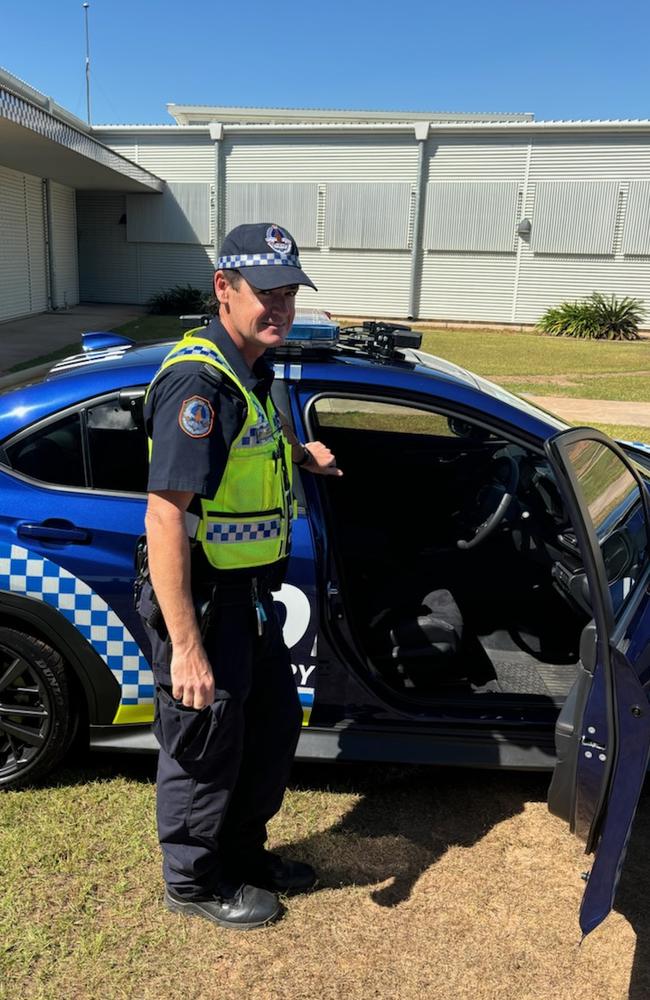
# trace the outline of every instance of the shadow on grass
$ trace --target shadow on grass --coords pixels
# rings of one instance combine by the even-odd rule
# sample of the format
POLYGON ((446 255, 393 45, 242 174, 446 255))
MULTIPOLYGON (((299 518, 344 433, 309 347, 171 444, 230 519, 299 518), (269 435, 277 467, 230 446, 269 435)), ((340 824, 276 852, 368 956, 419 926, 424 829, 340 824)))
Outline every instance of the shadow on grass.
MULTIPOLYGON (((419 878, 452 847, 468 848, 482 839, 494 826, 520 813, 528 802, 545 802, 549 778, 548 773, 492 771, 340 762, 333 764, 294 764, 289 788, 294 791, 357 795, 357 802, 332 826, 282 846, 282 854, 311 862, 320 873, 319 889, 332 889, 355 885, 386 883, 371 893, 376 904, 392 908, 407 900, 419 878)), ((629 922, 637 937, 628 1000, 646 1000, 650 995, 650 865, 650 785, 647 781, 640 803, 614 909, 629 922)), ((65 787, 118 778, 153 785, 156 775, 156 756, 89 752, 79 757, 40 787, 65 787)), ((577 922, 566 933, 577 936, 577 922)))
POLYGON ((650 907, 648 903, 650 896, 650 781, 646 780, 646 785, 639 804, 627 856, 615 902, 614 910, 625 917, 632 927, 636 935, 636 946, 628 996, 629 1000, 647 1000, 650 995, 650 907))
POLYGON ((349 884, 362 885, 391 881, 371 894, 378 906, 393 907, 408 899, 418 878, 453 846, 470 847, 502 821, 521 812, 527 802, 545 800, 549 778, 547 773, 502 773, 472 770, 378 765, 337 765, 333 767, 324 766, 294 767, 292 786, 304 790, 324 787, 333 792, 354 793, 362 797, 335 826, 287 846, 285 854, 310 860, 321 874, 320 888, 331 888, 349 884))
MULTIPOLYGON (((545 802, 550 775, 542 773, 499 772, 338 764, 334 767, 303 766, 294 768, 293 787, 305 789, 327 788, 335 792, 357 793, 363 797, 334 827, 286 846, 282 853, 311 861, 321 874, 321 889, 349 884, 368 885, 391 880, 371 895, 378 906, 393 907, 408 899, 419 877, 452 847, 471 847, 499 823, 519 813, 528 802, 545 802)), ((645 783, 614 908, 629 922, 636 934, 636 947, 627 1000, 647 1000, 650 995, 650 863, 650 782, 645 783)), ((566 932, 575 936, 578 931, 577 923, 566 932)), ((585 858, 585 868, 589 868, 592 860, 585 858)))

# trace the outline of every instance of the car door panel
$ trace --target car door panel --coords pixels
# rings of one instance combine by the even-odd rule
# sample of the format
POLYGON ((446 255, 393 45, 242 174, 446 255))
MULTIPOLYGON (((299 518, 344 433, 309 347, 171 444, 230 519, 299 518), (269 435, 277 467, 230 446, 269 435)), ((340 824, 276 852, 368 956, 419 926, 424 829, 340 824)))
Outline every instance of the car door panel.
POLYGON ((580 925, 585 935, 595 928, 611 909, 648 760, 650 745, 650 722, 647 697, 640 673, 647 670, 646 648, 648 631, 650 570, 648 564, 648 497, 646 484, 618 447, 597 431, 579 429, 561 433, 546 445, 578 540, 588 581, 593 623, 586 627, 581 645, 582 671, 557 723, 556 738, 558 761, 549 792, 549 809, 569 822, 571 830, 586 841, 586 852, 597 852, 580 911, 580 925), (626 524, 634 524, 639 552, 631 553, 624 589, 619 588, 620 577, 611 581, 603 554, 608 538, 626 524))

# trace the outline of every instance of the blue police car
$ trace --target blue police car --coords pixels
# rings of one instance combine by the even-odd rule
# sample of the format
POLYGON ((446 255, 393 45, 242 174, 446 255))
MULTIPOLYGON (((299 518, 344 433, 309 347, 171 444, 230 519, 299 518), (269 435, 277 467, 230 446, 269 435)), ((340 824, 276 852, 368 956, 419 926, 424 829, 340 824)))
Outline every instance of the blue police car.
MULTIPOLYGON (((299 317, 287 344, 275 357, 274 395, 301 440, 320 439, 332 448, 345 475, 339 479, 296 473, 297 517, 288 576, 277 597, 305 717, 299 757, 554 769, 548 803, 597 854, 580 916, 585 932, 602 920, 611 905, 647 761, 650 742, 650 593, 649 522, 650 450, 616 444, 594 429, 573 429, 496 385, 419 349, 419 337, 406 329, 375 324, 340 331, 322 315, 299 317)), ((115 334, 87 334, 76 356, 0 379, 0 784, 9 788, 51 772, 79 731, 98 749, 156 750, 151 731, 153 686, 147 642, 133 607, 134 547, 143 530, 148 452, 142 418, 143 393, 170 344, 135 345, 115 334)))

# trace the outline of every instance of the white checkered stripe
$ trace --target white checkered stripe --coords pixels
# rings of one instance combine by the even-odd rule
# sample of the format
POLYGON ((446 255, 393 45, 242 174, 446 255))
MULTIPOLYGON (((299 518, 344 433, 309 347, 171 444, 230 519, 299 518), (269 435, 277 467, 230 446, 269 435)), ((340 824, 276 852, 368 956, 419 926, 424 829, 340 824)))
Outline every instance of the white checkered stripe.
MULTIPOLYGON (((243 448, 252 447, 266 443, 269 439, 273 437, 274 431, 257 397, 253 395, 253 401, 257 415, 257 422, 248 429, 242 436, 237 446, 243 448)), ((279 430, 281 425, 277 413, 273 412, 273 420, 275 431, 279 430)))
POLYGON ((245 434, 241 438, 237 446, 239 448, 247 448, 256 446, 265 443, 272 437, 274 432, 266 418, 261 418, 257 424, 251 426, 245 434))
POLYGON ((292 254, 264 253, 250 254, 230 255, 218 258, 217 265, 217 269, 236 269, 248 266, 288 266, 300 268, 299 256, 292 254))
POLYGON ((206 526, 206 542, 233 543, 255 541, 279 537, 281 529, 281 521, 278 517, 270 519, 250 522, 218 521, 209 521, 206 526))
POLYGON ((0 548, 0 588, 41 600, 55 608, 74 625, 105 662, 120 685, 122 692, 121 703, 125 705, 147 704, 153 701, 153 676, 150 666, 133 637, 116 614, 87 584, 59 565, 16 545, 0 548))
POLYGON ((169 357, 172 358, 180 357, 195 356, 199 359, 204 358, 210 358, 222 364, 224 363, 220 355, 215 351, 201 345, 192 345, 174 351, 169 357))

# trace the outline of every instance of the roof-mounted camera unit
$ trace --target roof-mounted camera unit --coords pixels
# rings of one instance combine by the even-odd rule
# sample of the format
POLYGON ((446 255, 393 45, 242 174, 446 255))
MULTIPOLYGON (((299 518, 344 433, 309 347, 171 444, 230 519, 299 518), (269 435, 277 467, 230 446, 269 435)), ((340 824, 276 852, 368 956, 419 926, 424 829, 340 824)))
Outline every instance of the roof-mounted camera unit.
POLYGON ((422 334, 414 331, 408 326, 400 324, 375 321, 365 321, 359 326, 343 327, 340 332, 340 342, 347 346, 359 347, 374 355, 390 359, 397 351, 407 348, 419 349, 422 341, 422 334))

